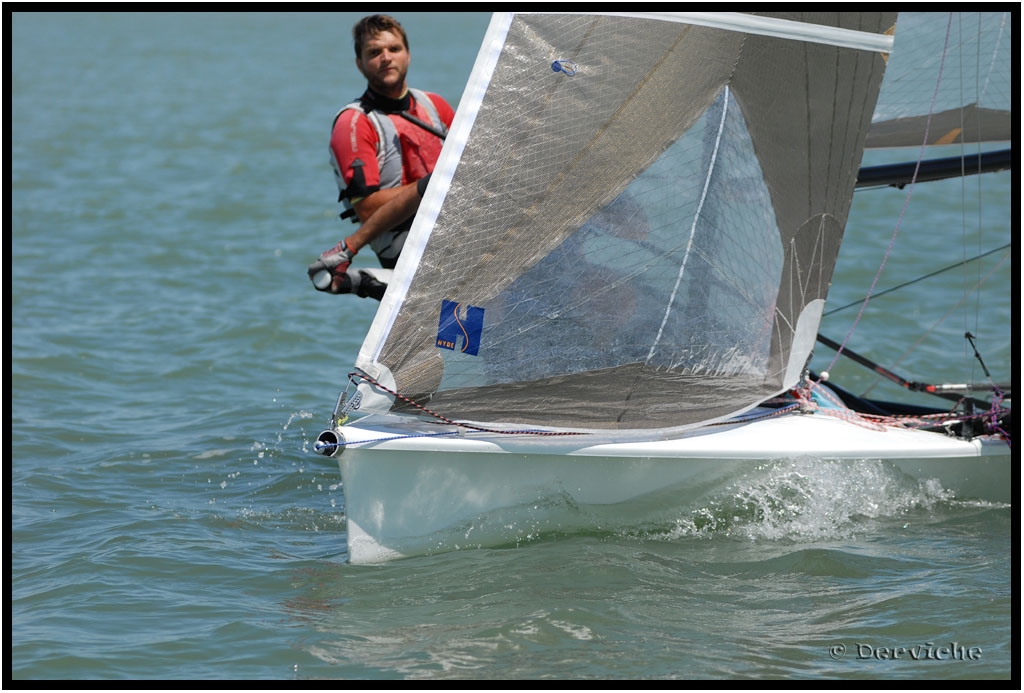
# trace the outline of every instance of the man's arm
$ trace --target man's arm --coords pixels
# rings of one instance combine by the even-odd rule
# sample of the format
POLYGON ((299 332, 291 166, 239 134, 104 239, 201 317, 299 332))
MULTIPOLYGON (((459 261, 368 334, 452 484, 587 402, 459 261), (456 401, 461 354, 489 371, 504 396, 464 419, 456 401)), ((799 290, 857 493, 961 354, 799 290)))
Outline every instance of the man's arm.
POLYGON ((395 227, 415 214, 430 176, 429 175, 419 181, 396 188, 378 191, 353 205, 361 219, 365 218, 360 208, 372 209, 367 218, 355 232, 346 238, 346 245, 354 254, 378 235, 395 227), (385 200, 377 196, 386 193, 385 200))
POLYGON ((343 276, 347 271, 356 252, 376 236, 396 226, 415 214, 430 178, 429 175, 417 182, 397 188, 388 201, 377 209, 375 213, 351 235, 341 241, 333 248, 323 253, 319 259, 308 267, 308 274, 317 289, 339 294, 343 276))

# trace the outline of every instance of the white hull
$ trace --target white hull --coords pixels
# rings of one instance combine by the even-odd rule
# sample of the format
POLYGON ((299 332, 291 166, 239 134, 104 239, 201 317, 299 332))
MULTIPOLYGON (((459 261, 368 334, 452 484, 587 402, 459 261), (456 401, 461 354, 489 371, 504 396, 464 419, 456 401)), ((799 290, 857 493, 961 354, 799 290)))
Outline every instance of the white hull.
POLYGON ((401 557, 463 548, 511 544, 540 532, 569 532, 654 519, 669 511, 686 511, 707 492, 767 462, 799 458, 856 462, 878 459, 919 480, 934 479, 958 497, 1011 502, 1011 450, 1004 441, 986 436, 966 441, 942 434, 893 428, 878 430, 825 415, 793 415, 703 429, 673 440, 605 443, 592 444, 589 437, 547 437, 469 433, 434 437, 457 430, 452 427, 394 423, 390 417, 368 417, 338 430, 348 444, 339 455, 347 515, 349 560, 353 563, 377 563, 401 557))

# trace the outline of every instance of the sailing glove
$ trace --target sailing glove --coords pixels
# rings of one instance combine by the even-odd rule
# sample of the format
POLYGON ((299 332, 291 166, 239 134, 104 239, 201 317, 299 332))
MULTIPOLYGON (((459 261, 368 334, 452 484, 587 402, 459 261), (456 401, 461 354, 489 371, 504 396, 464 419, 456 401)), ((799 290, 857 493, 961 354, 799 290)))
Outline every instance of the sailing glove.
POLYGON ((307 273, 317 290, 333 293, 344 293, 340 289, 340 279, 345 276, 347 271, 356 252, 351 250, 345 238, 331 249, 321 254, 317 261, 308 266, 307 273))

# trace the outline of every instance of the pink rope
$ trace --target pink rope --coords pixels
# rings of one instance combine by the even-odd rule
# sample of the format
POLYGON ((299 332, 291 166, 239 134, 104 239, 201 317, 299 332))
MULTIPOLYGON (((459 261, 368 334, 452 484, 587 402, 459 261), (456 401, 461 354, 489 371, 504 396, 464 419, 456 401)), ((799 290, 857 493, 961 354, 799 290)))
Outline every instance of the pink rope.
POLYGON ((890 256, 904 219, 913 191, 928 142, 931 120, 942 79, 942 75, 947 52, 952 21, 951 13, 947 28, 944 47, 939 67, 938 77, 926 121, 925 133, 913 175, 908 187, 907 194, 884 257, 858 312, 836 354, 826 370, 831 371, 853 333, 867 306, 890 256))

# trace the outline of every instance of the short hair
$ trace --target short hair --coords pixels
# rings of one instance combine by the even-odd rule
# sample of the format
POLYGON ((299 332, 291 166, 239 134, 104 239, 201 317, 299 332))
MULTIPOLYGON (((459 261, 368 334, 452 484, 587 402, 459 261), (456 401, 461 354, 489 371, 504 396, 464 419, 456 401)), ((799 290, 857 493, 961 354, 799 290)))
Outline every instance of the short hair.
POLYGON ((406 32, 398 20, 388 15, 375 14, 367 16, 354 25, 352 32, 356 57, 361 59, 361 51, 364 44, 368 39, 381 32, 390 31, 400 36, 407 51, 410 49, 406 32))

